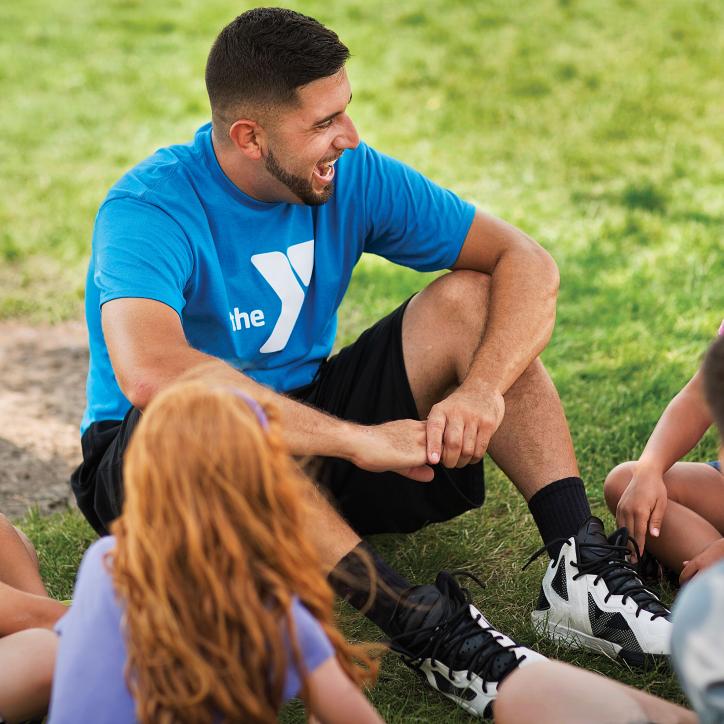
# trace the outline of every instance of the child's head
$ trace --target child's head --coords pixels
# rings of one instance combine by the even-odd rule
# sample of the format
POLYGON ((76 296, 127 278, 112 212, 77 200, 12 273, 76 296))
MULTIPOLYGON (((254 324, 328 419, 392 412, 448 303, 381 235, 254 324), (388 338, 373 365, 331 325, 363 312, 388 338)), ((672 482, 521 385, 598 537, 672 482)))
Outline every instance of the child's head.
POLYGON ((724 336, 719 336, 709 349, 703 365, 705 394, 716 425, 719 431, 720 443, 720 450, 719 457, 724 471, 724 336))
POLYGON ((312 488, 285 450, 274 411, 262 408, 232 388, 199 379, 175 384, 157 396, 144 413, 130 443, 124 462, 125 498, 123 515, 112 527, 117 540, 112 569, 114 584, 125 606, 129 656, 129 678, 141 721, 212 721, 215 713, 223 718, 253 722, 273 720, 281 698, 287 656, 280 625, 290 610, 291 597, 295 594, 320 621, 337 650, 341 665, 358 681, 361 673, 352 667, 352 658, 361 654, 347 645, 332 625, 332 594, 315 551, 302 534, 305 504, 312 488))

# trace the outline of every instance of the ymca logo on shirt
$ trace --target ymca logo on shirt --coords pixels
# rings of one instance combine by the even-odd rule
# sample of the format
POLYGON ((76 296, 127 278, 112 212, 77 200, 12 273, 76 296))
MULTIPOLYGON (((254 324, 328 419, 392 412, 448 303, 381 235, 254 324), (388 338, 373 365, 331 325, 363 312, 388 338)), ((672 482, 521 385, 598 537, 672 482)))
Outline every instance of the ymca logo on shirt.
MULTIPOLYGON (((253 255, 250 260, 281 301, 281 313, 270 335, 260 349, 261 354, 282 351, 286 346, 299 316, 312 275, 314 263, 314 239, 289 246, 286 253, 276 251, 253 255)), ((247 329, 251 326, 260 327, 266 324, 263 311, 259 309, 241 313, 237 307, 229 314, 234 332, 243 328, 247 329)))

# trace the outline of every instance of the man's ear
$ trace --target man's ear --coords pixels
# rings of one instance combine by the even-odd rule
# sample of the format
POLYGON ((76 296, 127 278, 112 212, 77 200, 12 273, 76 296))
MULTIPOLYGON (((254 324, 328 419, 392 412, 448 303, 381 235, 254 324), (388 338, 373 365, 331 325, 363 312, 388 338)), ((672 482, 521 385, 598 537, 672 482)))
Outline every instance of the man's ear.
POLYGON ((229 138, 237 149, 249 158, 253 160, 259 160, 262 156, 262 145, 264 133, 263 128, 255 121, 247 119, 239 119, 229 128, 229 138))

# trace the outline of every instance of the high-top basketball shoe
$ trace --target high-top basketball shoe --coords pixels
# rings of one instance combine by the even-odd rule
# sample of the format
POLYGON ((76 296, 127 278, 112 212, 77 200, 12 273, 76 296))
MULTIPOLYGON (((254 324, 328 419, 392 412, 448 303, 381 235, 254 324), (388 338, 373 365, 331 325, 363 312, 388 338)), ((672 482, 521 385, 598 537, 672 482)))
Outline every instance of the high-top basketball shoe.
POLYGON ((459 586, 452 574, 442 571, 437 577, 435 585, 422 585, 411 588, 402 597, 393 616, 393 625, 399 633, 392 638, 392 648, 432 686, 470 713, 479 717, 490 717, 499 683, 519 666, 546 659, 542 655, 518 645, 509 638, 495 630, 486 619, 470 602, 470 594, 459 586))
MULTIPOLYGON (((636 569, 628 560, 628 534, 625 528, 616 531, 610 538, 606 538, 602 521, 592 516, 574 536, 564 542, 558 557, 550 563, 543 578, 538 603, 532 614, 533 625, 550 639, 577 647, 588 648, 625 661, 631 665, 642 666, 648 661, 668 655, 671 630, 670 613, 653 592, 646 588, 637 575, 636 569)), ((530 559, 529 563, 543 552, 544 547, 530 559)))

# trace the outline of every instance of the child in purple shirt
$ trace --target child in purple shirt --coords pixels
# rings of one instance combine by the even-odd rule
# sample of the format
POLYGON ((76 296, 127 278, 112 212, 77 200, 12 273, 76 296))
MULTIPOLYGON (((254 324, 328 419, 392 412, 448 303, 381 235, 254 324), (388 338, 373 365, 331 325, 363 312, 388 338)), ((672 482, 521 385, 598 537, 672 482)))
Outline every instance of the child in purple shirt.
MULTIPOLYGON (((127 652, 122 629, 123 608, 114 591, 109 567, 116 542, 112 536, 100 539, 87 551, 79 571, 72 608, 58 623, 55 630, 62 637, 56 667, 50 722, 93 722, 97 724, 136 721, 134 700, 124 677, 127 652), (79 695, 80 688, 85 690, 79 695)), ((306 672, 310 674, 335 655, 334 648, 320 625, 296 596, 292 601, 292 612, 300 651, 306 672)), ((299 694, 301 687, 301 675, 294 662, 290 661, 286 674, 282 698, 284 702, 299 694)))
POLYGON ((237 389, 206 381, 203 368, 158 394, 143 414, 124 458, 125 500, 123 514, 113 525, 113 536, 94 543, 82 562, 71 610, 58 624, 59 644, 49 718, 51 724, 90 721, 96 722, 275 722, 281 704, 299 694, 309 713, 324 724, 379 724, 380 719, 358 687, 371 679, 375 669, 369 648, 348 644, 332 623, 333 597, 316 552, 301 533, 307 518, 306 500, 316 492, 285 451, 274 415, 237 389))

